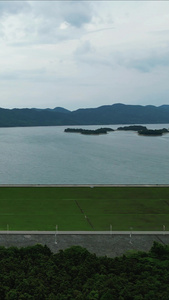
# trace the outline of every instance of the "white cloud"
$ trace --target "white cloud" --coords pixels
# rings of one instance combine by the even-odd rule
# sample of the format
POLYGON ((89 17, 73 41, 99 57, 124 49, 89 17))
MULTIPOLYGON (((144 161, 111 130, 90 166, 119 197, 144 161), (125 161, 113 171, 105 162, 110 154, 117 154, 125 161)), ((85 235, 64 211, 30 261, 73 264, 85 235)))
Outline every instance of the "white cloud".
POLYGON ((0 26, 0 67, 1 107, 20 107, 27 106, 48 107, 63 106, 69 109, 75 109, 79 107, 96 106, 117 102, 137 104, 162 104, 168 102, 169 60, 169 2, 164 1, 65 1, 0 1, 0 15, 1 19, 0 26))
POLYGON ((70 25, 68 22, 65 21, 61 23, 59 27, 59 28, 63 30, 67 29, 70 25))

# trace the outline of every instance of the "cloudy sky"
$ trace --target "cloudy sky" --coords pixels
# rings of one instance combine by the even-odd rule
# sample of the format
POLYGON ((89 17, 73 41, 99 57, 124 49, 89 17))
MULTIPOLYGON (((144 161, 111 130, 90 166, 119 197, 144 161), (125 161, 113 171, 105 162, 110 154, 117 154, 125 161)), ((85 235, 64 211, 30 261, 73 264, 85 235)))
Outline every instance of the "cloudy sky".
POLYGON ((72 1, 0 1, 0 107, 7 108, 37 107, 41 108, 61 106, 71 110, 89 107, 96 107, 107 104, 117 103, 146 105, 150 104, 158 106, 164 104, 169 104, 169 1, 84 1, 80 0, 72 1))

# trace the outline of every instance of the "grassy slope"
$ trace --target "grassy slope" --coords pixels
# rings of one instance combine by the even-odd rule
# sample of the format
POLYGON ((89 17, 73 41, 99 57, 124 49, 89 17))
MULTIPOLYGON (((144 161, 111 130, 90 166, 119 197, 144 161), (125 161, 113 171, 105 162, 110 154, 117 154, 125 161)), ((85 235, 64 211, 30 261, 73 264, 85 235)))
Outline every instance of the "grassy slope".
POLYGON ((0 230, 6 230, 8 224, 10 230, 55 230, 56 223, 60 230, 108 230, 111 223, 114 230, 129 230, 131 226, 135 230, 162 230, 162 225, 166 225, 166 231, 169 226, 169 187, 97 187, 93 188, 87 187, 26 187, 0 187, 0 230))

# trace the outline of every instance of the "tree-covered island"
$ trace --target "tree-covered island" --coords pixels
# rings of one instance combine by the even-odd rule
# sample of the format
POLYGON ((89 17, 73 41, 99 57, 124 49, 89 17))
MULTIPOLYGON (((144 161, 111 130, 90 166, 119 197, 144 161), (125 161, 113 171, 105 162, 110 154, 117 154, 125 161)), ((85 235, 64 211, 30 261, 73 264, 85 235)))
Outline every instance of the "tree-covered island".
POLYGON ((168 130, 165 128, 161 129, 154 129, 156 130, 151 129, 147 129, 139 130, 138 133, 140 135, 155 136, 160 136, 164 134, 162 133, 168 133, 169 131, 169 130, 168 130))
POLYGON ((129 125, 131 126, 118 127, 117 130, 119 130, 124 131, 122 130, 127 131, 136 131, 143 130, 147 130, 147 127, 146 126, 136 125, 129 125))
MULTIPOLYGON (((164 134, 165 133, 169 133, 169 130, 165 128, 161 129, 149 129, 145 126, 137 125, 131 125, 129 126, 119 127, 118 126, 117 131, 136 131, 139 135, 154 136, 160 136, 164 134)), ((94 130, 78 128, 67 128, 63 131, 69 133, 80 133, 86 135, 93 135, 106 134, 109 132, 115 131, 114 129, 110 128, 101 128, 94 130)))
POLYGON ((139 135, 156 136, 160 136, 164 134, 162 133, 168 133, 169 131, 169 130, 165 128, 161 129, 149 129, 145 126, 137 125, 129 125, 131 126, 118 127, 117 130, 124 131, 137 131, 139 135))
POLYGON ((68 128, 64 130, 64 132, 73 133, 79 133, 87 135, 96 135, 103 134, 107 134, 107 132, 114 131, 113 129, 109 128, 100 128, 95 130, 91 130, 78 128, 68 128))

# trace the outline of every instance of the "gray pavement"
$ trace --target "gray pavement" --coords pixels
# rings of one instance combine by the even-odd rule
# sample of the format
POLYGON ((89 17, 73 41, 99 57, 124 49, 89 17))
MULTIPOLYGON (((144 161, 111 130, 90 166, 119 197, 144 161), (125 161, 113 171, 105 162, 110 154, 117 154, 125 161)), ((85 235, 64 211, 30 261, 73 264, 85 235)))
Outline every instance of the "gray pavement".
POLYGON ((53 253, 56 253, 69 247, 77 245, 85 248, 92 253, 94 253, 99 256, 104 256, 113 257, 122 255, 127 253, 131 251, 149 251, 152 246, 154 241, 156 241, 164 245, 169 244, 169 232, 158 234, 160 232, 155 232, 154 231, 152 235, 151 232, 139 234, 135 232, 132 233, 128 231, 123 234, 123 232, 114 232, 107 234, 99 233, 91 234, 90 232, 86 232, 86 234, 80 234, 80 232, 36 232, 24 231, 26 232, 8 232, 0 233, 0 246, 9 247, 13 246, 18 247, 23 247, 32 246, 37 244, 46 245, 50 248, 53 253))
POLYGON ((137 235, 165 235, 163 234, 169 235, 169 231, 131 231, 133 230, 127 231, 56 231, 58 232, 54 231, 11 231, 5 230, 7 231, 0 231, 0 235, 3 234, 15 234, 13 235, 19 234, 20 236, 20 234, 43 235, 52 235, 56 234, 63 235, 128 235, 132 234, 137 235))

